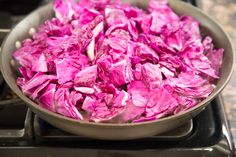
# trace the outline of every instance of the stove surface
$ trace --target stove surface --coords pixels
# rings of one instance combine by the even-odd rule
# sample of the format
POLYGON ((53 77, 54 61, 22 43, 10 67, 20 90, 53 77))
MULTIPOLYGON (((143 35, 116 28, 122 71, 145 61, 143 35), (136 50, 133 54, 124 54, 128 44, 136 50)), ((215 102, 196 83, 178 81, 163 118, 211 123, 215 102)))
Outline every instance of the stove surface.
POLYGON ((187 156, 195 156, 199 157, 204 156, 220 157, 229 156, 233 156, 234 152, 234 146, 225 115, 221 96, 219 96, 214 100, 195 118, 184 125, 172 131, 159 135, 137 140, 119 141, 106 141, 90 139, 85 137, 73 135, 60 130, 52 126, 39 118, 26 108, 25 104, 17 98, 15 98, 8 100, 1 100, 0 103, 0 153, 2 157, 14 156, 18 153, 18 156, 31 156, 38 157, 45 156, 58 157, 67 155, 70 156, 81 156, 85 155, 89 157, 107 156, 111 156, 115 157, 120 156, 157 156, 174 156, 178 157, 187 156))
MULTIPOLYGON (((73 135, 60 130, 54 127, 42 120, 29 110, 21 100, 15 96, 4 81, 0 72, 0 157, 7 157, 18 156, 37 157, 48 156, 53 157, 78 156, 97 157, 101 156, 105 157, 107 156, 116 157, 120 156, 127 157, 146 156, 150 157, 155 156, 167 156, 181 157, 185 156, 198 157, 204 156, 209 157, 217 157, 234 156, 234 146, 225 113, 222 99, 220 95, 214 100, 195 118, 182 126, 171 131, 163 134, 142 139, 123 141, 106 141, 90 139, 85 137, 73 135)), ((0 21, 0 43, 1 41, 1 33, 5 35, 11 26, 15 24, 15 19, 19 19, 17 15, 25 14, 24 9, 22 13, 18 10, 12 12, 13 5, 10 9, 4 8, 9 12, 2 14, 0 11, 0 19, 4 19, 4 26, 0 21)), ((185 0, 191 4, 196 5, 196 1, 192 0, 185 0)), ((30 8, 26 9, 35 9, 35 4, 30 8)))

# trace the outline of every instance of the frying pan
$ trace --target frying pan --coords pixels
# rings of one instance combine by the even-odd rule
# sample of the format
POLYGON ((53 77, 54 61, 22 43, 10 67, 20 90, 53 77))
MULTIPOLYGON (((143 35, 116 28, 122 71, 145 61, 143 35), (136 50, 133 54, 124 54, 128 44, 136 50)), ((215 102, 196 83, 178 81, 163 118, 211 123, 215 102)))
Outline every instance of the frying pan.
MULTIPOLYGON (((6 38, 2 45, 1 59, 0 64, 2 73, 6 81, 10 87, 21 99, 25 101, 29 108, 41 118, 53 125, 61 129, 74 134, 86 136, 92 138, 110 140, 124 140, 141 138, 162 133, 175 128, 186 122, 201 112, 208 104, 212 100, 221 92, 228 82, 233 72, 234 54, 231 42, 229 38, 220 26, 215 21, 198 9, 186 3, 175 0, 169 0, 171 8, 179 15, 189 15, 199 20, 201 24, 201 28, 204 35, 209 35, 213 37, 214 43, 218 48, 222 47, 225 51, 220 76, 215 89, 211 95, 196 106, 184 112, 158 120, 138 123, 115 124, 101 123, 97 123, 74 120, 55 113, 53 113, 41 107, 24 95, 19 88, 16 83, 17 74, 14 69, 17 67, 11 67, 12 53, 16 50, 15 45, 16 41, 21 41, 29 36, 27 31, 32 27, 36 28, 47 19, 48 19, 54 16, 53 10, 51 4, 46 5, 33 12, 25 18, 17 25, 12 30, 6 38)), ((147 1, 131 0, 124 0, 126 1, 143 8, 145 8, 147 1)), ((12 118, 14 118, 13 114, 12 118)))

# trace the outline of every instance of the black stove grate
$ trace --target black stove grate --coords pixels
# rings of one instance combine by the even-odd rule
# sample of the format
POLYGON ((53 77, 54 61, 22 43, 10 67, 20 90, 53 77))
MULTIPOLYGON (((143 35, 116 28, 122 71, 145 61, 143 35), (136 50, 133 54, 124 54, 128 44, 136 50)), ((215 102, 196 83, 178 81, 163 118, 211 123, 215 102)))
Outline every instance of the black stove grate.
MULTIPOLYGON (((52 126, 46 122, 40 119, 36 116, 34 118, 34 127, 35 139, 37 143, 52 142, 52 143, 56 141, 61 141, 70 143, 74 143, 78 141, 84 141, 88 142, 95 141, 94 139, 90 139, 86 137, 75 135, 70 134, 52 126)), ((193 128, 193 121, 191 120, 185 124, 177 128, 173 131, 171 131, 158 135, 149 137, 145 139, 141 139, 144 141, 178 141, 183 140, 190 136, 192 134, 193 128)), ((98 140, 96 141, 100 141, 102 140, 98 140)))

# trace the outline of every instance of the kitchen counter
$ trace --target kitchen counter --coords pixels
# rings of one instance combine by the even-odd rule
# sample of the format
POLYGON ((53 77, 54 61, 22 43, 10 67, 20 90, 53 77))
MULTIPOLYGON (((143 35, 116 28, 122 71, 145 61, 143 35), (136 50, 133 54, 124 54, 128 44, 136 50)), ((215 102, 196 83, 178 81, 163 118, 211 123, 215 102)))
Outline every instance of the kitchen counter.
MULTIPOLYGON (((236 27, 235 29, 236 23, 236 1, 234 0, 200 0, 199 3, 201 9, 206 13, 212 17, 219 23, 223 26, 224 30, 228 33, 231 38, 234 45, 235 52, 236 54, 236 44, 235 46, 236 40, 236 27)), ((225 105, 225 109, 227 113, 227 115, 231 128, 231 129, 233 136, 235 145, 236 143, 236 70, 235 68, 231 81, 223 91, 222 93, 225 105)))

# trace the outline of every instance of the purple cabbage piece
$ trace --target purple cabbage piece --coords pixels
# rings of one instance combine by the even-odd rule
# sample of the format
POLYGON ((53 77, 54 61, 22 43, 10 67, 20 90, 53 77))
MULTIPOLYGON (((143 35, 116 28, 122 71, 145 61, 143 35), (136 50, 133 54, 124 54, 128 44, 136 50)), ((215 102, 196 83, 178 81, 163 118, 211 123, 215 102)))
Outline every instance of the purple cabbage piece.
MULTIPOLYGON (((112 34, 112 32, 118 29, 127 30, 129 34, 129 37, 130 35, 135 42, 138 38, 138 30, 136 26, 136 22, 133 20, 128 20, 128 22, 120 24, 115 25, 110 27, 107 29, 106 34, 107 36, 111 34, 112 34)), ((128 34, 125 35, 128 36, 128 34)), ((121 34, 120 37, 122 37, 121 34)), ((115 34, 114 32, 113 34, 115 34)))
POLYGON ((74 119, 83 120, 83 116, 82 116, 74 105, 71 101, 70 97, 70 93, 68 89, 66 88, 59 88, 55 93, 54 99, 55 107, 55 111, 58 113, 67 117, 70 117, 74 119))
POLYGON ((36 99, 38 97, 39 93, 40 92, 49 84, 51 80, 48 80, 46 81, 34 89, 32 89, 34 90, 30 89, 34 92, 30 93, 30 97, 33 99, 36 99))
POLYGON ((184 43, 186 42, 185 39, 186 35, 184 35, 184 31, 182 30, 183 28, 183 24, 179 22, 171 22, 173 23, 169 23, 165 25, 165 26, 162 30, 162 36, 161 36, 164 41, 168 47, 172 48, 174 50, 181 51, 183 48, 184 43))
POLYGON ((191 61, 194 68, 197 68, 195 69, 201 72, 214 78, 218 78, 218 76, 216 74, 215 68, 214 70, 211 66, 211 63, 209 61, 205 60, 203 60, 195 59, 191 61))
POLYGON ((151 13, 152 21, 150 28, 151 31, 157 33, 159 33, 160 32, 162 27, 169 23, 173 21, 175 21, 179 20, 179 17, 172 11, 168 5, 168 1, 166 0, 162 0, 158 1, 154 0, 150 0, 148 5, 148 9, 151 13))
POLYGON ((98 77, 102 80, 107 82, 109 79, 109 74, 108 72, 113 62, 113 60, 111 56, 109 55, 105 55, 101 56, 97 61, 98 69, 98 77))
POLYGON ((107 99, 113 99, 108 101, 102 102, 100 102, 90 97, 86 97, 84 102, 82 106, 83 109, 89 113, 89 115, 90 119, 96 122, 101 122, 116 121, 121 113, 123 112, 124 108, 126 105, 129 98, 129 97, 128 93, 124 91, 120 91, 118 94, 107 99))
POLYGON ((167 0, 149 0, 148 7, 148 11, 150 12, 157 11, 164 14, 166 17, 166 19, 172 21, 177 20, 179 19, 178 15, 173 12, 171 8, 170 8, 167 0))
POLYGON ((105 12, 106 22, 108 25, 109 26, 113 26, 119 24, 123 24, 127 22, 128 18, 126 17, 125 13, 122 9, 112 8, 107 7, 106 9, 105 7, 105 12))
POLYGON ((78 73, 80 69, 80 66, 78 65, 75 66, 73 63, 73 60, 70 58, 63 58, 65 59, 55 60, 56 70, 58 81, 59 84, 63 84, 69 81, 73 81, 75 77, 76 73, 78 73))
POLYGON ((139 81, 143 79, 141 69, 142 69, 142 65, 140 64, 135 64, 135 69, 133 71, 133 75, 135 80, 139 81))
POLYGON ((19 70, 21 76, 17 78, 17 84, 24 93, 43 108, 70 118, 101 123, 136 123, 155 120, 171 115, 178 114, 191 108, 210 95, 215 87, 214 81, 220 78, 220 68, 222 64, 224 49, 216 49, 210 36, 202 37, 200 30, 200 22, 189 16, 179 16, 172 11, 167 0, 149 0, 147 10, 142 10, 127 3, 123 3, 119 0, 114 1, 106 0, 82 0, 78 1, 70 0, 55 0, 53 6, 56 16, 44 22, 38 29, 31 39, 25 39, 22 43, 22 47, 14 52, 13 56, 20 65, 19 70))
POLYGON ((140 25, 142 32, 146 33, 150 33, 150 29, 152 22, 152 17, 148 14, 143 14, 142 16, 134 18, 135 22, 140 25))
POLYGON ((17 85, 21 87, 24 85, 26 85, 24 84, 28 81, 24 78, 20 77, 18 77, 16 81, 17 85))
POLYGON ((174 112, 174 114, 178 114, 179 112, 184 111, 197 105, 198 101, 197 99, 187 97, 180 95, 178 95, 178 100, 179 104, 180 104, 174 112))
POLYGON ((57 18, 62 22, 67 22, 73 19, 73 16, 78 16, 79 11, 80 7, 78 6, 74 0, 65 0, 67 1, 61 0, 56 0, 54 3, 54 9, 56 18, 57 18))
MULTIPOLYGON (((55 81, 57 79, 56 76, 50 75, 46 75, 40 72, 37 73, 29 80, 24 83, 26 84, 21 85, 21 88, 23 92, 24 93, 31 96, 34 92, 34 91, 38 91, 34 95, 38 95, 36 94, 41 91, 46 85, 44 85, 44 83, 48 84, 50 80, 51 81, 55 81), (42 86, 44 87, 41 87, 42 86)), ((34 96, 33 100, 36 97, 34 96)))
POLYGON ((24 78, 28 80, 29 79, 33 77, 34 73, 34 72, 29 69, 31 68, 27 68, 21 67, 18 69, 21 74, 24 78))
POLYGON ((215 73, 218 77, 219 76, 220 70, 220 68, 222 64, 224 49, 220 48, 222 49, 215 50, 211 50, 213 51, 209 53, 208 54, 207 56, 210 62, 211 66, 215 71, 215 73))
POLYGON ((55 110, 54 97, 56 90, 56 84, 48 84, 48 86, 43 90, 45 90, 44 94, 41 95, 38 99, 38 101, 41 107, 42 106, 44 108, 54 112, 57 110, 55 110))
POLYGON ((158 62, 159 58, 159 57, 155 51, 148 46, 144 44, 140 43, 139 43, 136 48, 136 52, 135 56, 136 54, 140 59, 145 60, 149 60, 155 63, 158 62))
POLYGON ((199 20, 198 22, 196 19, 195 19, 189 16, 182 16, 180 20, 183 26, 183 28, 182 26, 183 32, 187 33, 185 35, 185 39, 189 39, 194 40, 201 39, 200 29, 199 25, 200 26, 199 20))
POLYGON ((120 91, 114 99, 113 104, 114 102, 113 106, 115 107, 119 107, 126 106, 126 104, 129 99, 129 94, 126 92, 122 90, 123 91, 120 91))
POLYGON ((47 62, 44 54, 42 53, 39 58, 40 59, 36 60, 32 66, 32 71, 41 72, 47 72, 48 71, 47 62))
POLYGON ((86 8, 82 11, 84 12, 80 15, 79 20, 79 25, 82 26, 91 22, 95 19, 96 16, 100 15, 100 12, 99 12, 94 9, 90 9, 86 8))
POLYGON ((113 94, 106 93, 102 93, 104 94, 104 102, 108 105, 112 104, 114 96, 113 94))
POLYGON ((139 118, 140 116, 144 114, 145 110, 145 107, 135 106, 132 102, 128 101, 126 105, 123 112, 119 115, 117 119, 118 119, 118 122, 122 122, 122 123, 126 122, 130 122, 135 119, 139 118))
POLYGON ((115 64, 113 64, 109 70, 109 75, 111 83, 115 85, 113 86, 120 86, 130 82, 133 80, 133 77, 131 65, 130 61, 127 59, 125 59, 115 64))
POLYGON ((166 80, 166 84, 170 85, 175 91, 183 95, 193 98, 205 98, 210 95, 214 88, 214 86, 213 85, 209 83, 207 79, 204 79, 200 76, 193 73, 182 73, 177 77, 179 78, 170 78, 166 80), (189 81, 186 81, 187 80, 189 81))
POLYGON ((128 94, 129 92, 131 96, 131 100, 134 105, 140 107, 145 107, 148 101, 149 97, 149 90, 146 86, 142 81, 135 81, 131 82, 128 86, 128 94))
POLYGON ((159 65, 155 65, 150 63, 146 63, 142 66, 141 71, 143 79, 143 80, 147 86, 151 89, 156 88, 160 86, 162 81, 162 75, 161 71, 159 67, 160 67, 159 65))
POLYGON ((168 47, 168 46, 160 36, 158 36, 147 34, 149 35, 145 34, 141 34, 139 37, 140 42, 142 42, 146 43, 158 53, 176 53, 175 50, 170 47, 168 47))
POLYGON ((115 119, 123 112, 124 108, 124 107, 117 108, 113 108, 109 109, 108 108, 105 104, 106 103, 98 103, 96 107, 96 109, 92 114, 90 117, 90 121, 91 120, 95 122, 110 122, 108 121, 112 122, 113 119, 115 119))
POLYGON ((62 23, 58 18, 53 18, 53 19, 46 21, 43 25, 39 27, 39 32, 34 35, 33 38, 35 39, 37 39, 44 40, 42 39, 46 37, 44 36, 57 36, 62 37, 66 35, 71 35, 73 30, 73 25, 69 23, 67 24, 62 23))
POLYGON ((74 82, 75 82, 76 86, 93 86, 96 80, 97 76, 97 65, 93 65, 95 66, 86 67, 80 71, 76 74, 74 82))
POLYGON ((99 83, 98 85, 101 91, 107 93, 117 93, 117 89, 118 90, 114 85, 115 84, 109 83, 103 82, 105 83, 99 83))
POLYGON ((167 114, 172 114, 176 108, 177 108, 178 104, 177 100, 165 89, 161 87, 156 89, 152 91, 151 91, 149 100, 148 101, 146 109, 146 116, 148 117, 157 116, 155 117, 160 118, 163 116, 167 114))
POLYGON ((96 100, 92 99, 91 97, 87 96, 84 100, 84 101, 82 105, 82 109, 86 111, 86 112, 90 114, 94 112, 95 110, 95 105, 97 104, 96 100))
POLYGON ((219 75, 219 71, 222 64, 224 49, 221 49, 223 48, 217 50, 213 49, 214 46, 212 42, 213 41, 211 37, 207 36, 209 37, 206 37, 203 41, 203 46, 205 53, 206 51, 206 56, 210 62, 211 66, 211 69, 212 67, 215 71, 215 73, 218 77, 219 75))
MULTIPOLYGON (((18 61, 20 65, 26 68, 30 68, 32 70, 31 68, 33 67, 35 63, 39 62, 41 62, 37 59, 44 54, 41 54, 43 50, 43 46, 35 44, 32 40, 26 40, 23 42, 23 46, 19 49, 17 50, 13 53, 13 57, 18 61)), ((45 65, 37 65, 38 67, 34 66, 35 70, 41 70, 45 71, 45 65)), ((44 60, 44 58, 40 57, 42 58, 41 64, 44 60)), ((43 64, 45 64, 44 62, 43 64)))
POLYGON ((162 28, 161 33, 161 38, 163 39, 167 46, 175 50, 180 51, 184 51, 182 50, 188 48, 188 44, 190 41, 192 45, 193 44, 199 40, 201 40, 200 32, 199 27, 199 22, 192 18, 188 16, 184 16, 178 21, 173 21, 167 24, 162 28))
POLYGON ((204 50, 204 51, 209 52, 213 50, 213 46, 214 46, 212 42, 213 42, 213 39, 210 37, 208 36, 204 38, 202 42, 202 43, 204 50))
POLYGON ((116 29, 115 31, 108 35, 107 42, 111 48, 115 50, 116 51, 123 53, 127 50, 127 43, 131 38, 128 32, 122 29, 116 29), (120 42, 117 42, 118 41, 120 42))
POLYGON ((85 8, 94 8, 100 10, 104 10, 105 6, 109 4, 110 4, 110 0, 98 0, 100 1, 96 0, 81 0, 78 2, 79 6, 81 6, 85 8))

